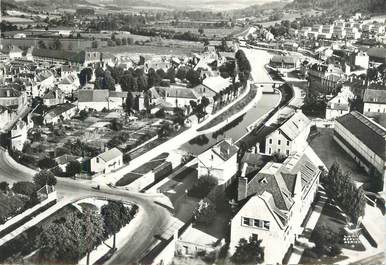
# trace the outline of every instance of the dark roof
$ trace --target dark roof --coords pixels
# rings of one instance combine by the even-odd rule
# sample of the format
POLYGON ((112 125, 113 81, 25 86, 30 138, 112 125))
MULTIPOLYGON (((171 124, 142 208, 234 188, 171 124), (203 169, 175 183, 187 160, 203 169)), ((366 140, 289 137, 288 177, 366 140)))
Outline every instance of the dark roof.
POLYGON ((9 87, 0 87, 0 97, 19 97, 21 94, 21 92, 13 88, 9 87))
POLYGON ((380 157, 385 160, 386 158, 386 130, 370 120, 363 115, 358 112, 354 111, 338 118, 335 121, 339 123, 349 131, 375 153, 380 157))
POLYGON ((378 47, 374 47, 367 50, 367 52, 368 56, 371 57, 380 58, 385 59, 386 57, 386 48, 378 47))
POLYGON ((64 60, 72 62, 80 63, 84 63, 85 59, 85 53, 84 51, 76 53, 76 52, 67 51, 63 50, 58 50, 44 49, 34 48, 32 52, 32 55, 38 57, 50 58, 55 59, 64 60))
POLYGON ((52 118, 58 116, 67 111, 71 109, 76 107, 76 106, 70 103, 64 103, 62 104, 56 105, 55 107, 46 114, 46 116, 48 116, 52 118))
POLYGON ((238 148, 237 146, 232 144, 226 140, 225 139, 214 146, 213 145, 212 151, 219 156, 222 160, 226 161, 236 154, 238 150, 238 148))
POLYGON ((284 56, 276 55, 272 57, 271 62, 278 63, 291 64, 295 64, 297 59, 298 58, 296 58, 292 56, 284 56))
POLYGON ((364 94, 364 98, 363 101, 369 103, 386 104, 386 90, 380 90, 370 89, 366 89, 364 94))

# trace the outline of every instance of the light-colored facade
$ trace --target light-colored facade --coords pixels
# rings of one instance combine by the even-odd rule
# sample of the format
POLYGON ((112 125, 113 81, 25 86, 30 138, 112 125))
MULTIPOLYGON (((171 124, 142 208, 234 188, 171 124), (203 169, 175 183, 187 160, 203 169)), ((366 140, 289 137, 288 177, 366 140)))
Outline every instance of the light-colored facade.
POLYGON ((295 114, 276 130, 267 136, 265 142, 265 153, 269 155, 276 153, 282 154, 287 156, 294 153, 301 152, 306 148, 307 144, 307 138, 309 134, 310 130, 311 122, 301 111, 297 111, 295 114))
POLYGON ((374 174, 385 177, 386 161, 386 129, 382 127, 358 112, 354 111, 335 120, 334 129, 334 140, 361 166, 370 174, 374 174))
POLYGON ((377 113, 386 113, 386 90, 366 89, 364 94, 363 103, 364 101, 364 106, 363 111, 366 116, 366 114, 377 113))
POLYGON ((90 163, 91 165, 91 171, 94 172, 98 173, 100 172, 105 173, 109 173, 123 166, 123 154, 119 149, 115 148, 113 148, 91 159, 90 163))
POLYGON ((28 127, 26 123, 24 121, 20 120, 16 122, 16 123, 11 130, 11 145, 12 149, 19 150, 17 151, 22 151, 24 144, 27 140, 27 135, 28 137, 27 131, 28 133, 28 127))
POLYGON ((56 124, 60 122, 62 120, 68 120, 75 116, 77 112, 77 109, 75 105, 69 103, 65 103, 56 106, 45 115, 43 120, 45 124, 56 124))
POLYGON ((237 157, 238 147, 234 145, 231 139, 224 139, 206 151, 201 154, 197 157, 198 161, 198 178, 210 175, 218 180, 218 185, 222 185, 227 186, 232 182, 233 178, 236 173, 238 168, 237 161, 237 157))
POLYGON ((301 225, 306 216, 315 197, 319 182, 320 171, 316 165, 305 155, 296 154, 289 157, 282 163, 276 163, 270 162, 263 167, 257 174, 248 177, 243 175, 239 178, 238 191, 238 200, 249 199, 246 203, 232 219, 231 224, 230 251, 232 255, 241 238, 249 239, 251 237, 255 237, 262 242, 264 249, 264 264, 281 264, 284 257, 290 246, 295 243, 297 236, 301 233, 302 229, 301 225))
POLYGON ((354 98, 354 94, 351 91, 349 87, 343 87, 339 93, 327 103, 326 112, 326 119, 328 120, 332 120, 344 115, 350 112, 350 104, 349 100, 354 98))

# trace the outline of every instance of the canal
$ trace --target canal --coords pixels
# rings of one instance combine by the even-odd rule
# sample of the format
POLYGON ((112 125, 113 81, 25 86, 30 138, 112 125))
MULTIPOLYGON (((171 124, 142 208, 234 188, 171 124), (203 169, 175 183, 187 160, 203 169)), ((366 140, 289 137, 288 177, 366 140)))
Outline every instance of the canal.
POLYGON ((260 100, 245 114, 227 125, 221 129, 213 133, 205 134, 199 136, 180 146, 181 150, 197 155, 201 153, 217 142, 225 138, 232 138, 235 142, 247 133, 247 127, 253 123, 265 114, 274 108, 278 103, 280 99, 279 94, 263 94, 260 100))

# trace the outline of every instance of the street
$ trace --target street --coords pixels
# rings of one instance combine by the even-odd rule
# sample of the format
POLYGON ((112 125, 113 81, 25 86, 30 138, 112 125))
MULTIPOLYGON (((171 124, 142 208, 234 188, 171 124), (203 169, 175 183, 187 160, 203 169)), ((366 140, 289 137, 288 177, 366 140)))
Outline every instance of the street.
MULTIPOLYGON (((165 208, 153 202, 161 200, 163 195, 159 195, 135 193, 107 187, 101 187, 100 191, 92 188, 95 184, 91 181, 87 181, 57 178, 58 182, 56 188, 59 198, 65 198, 74 201, 82 198, 94 196, 134 203, 143 208, 144 210, 143 220, 141 220, 141 227, 135 233, 133 237, 134 241, 129 240, 124 246, 115 253, 109 261, 112 264, 129 264, 138 261, 147 250, 151 246, 156 242, 155 236, 162 235, 164 231, 172 221, 172 214, 165 208)), ((17 167, 10 162, 7 155, 4 151, 0 151, 0 181, 16 182, 17 181, 32 181, 33 174, 31 170, 24 169, 23 166, 17 167)))

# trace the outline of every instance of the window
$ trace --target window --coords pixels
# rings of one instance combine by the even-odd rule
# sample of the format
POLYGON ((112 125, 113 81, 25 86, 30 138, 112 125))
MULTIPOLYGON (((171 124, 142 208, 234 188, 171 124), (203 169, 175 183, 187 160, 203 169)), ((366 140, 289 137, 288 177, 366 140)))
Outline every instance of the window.
POLYGON ((269 230, 270 226, 270 222, 268 221, 263 221, 263 228, 269 230))
POLYGON ((270 147, 269 149, 269 154, 271 154, 271 150, 272 151, 270 147))
POLYGON ((280 153, 281 151, 279 148, 277 152, 280 153))
POLYGON ((97 157, 96 160, 97 163, 99 163, 99 157, 97 157))
POLYGON ((370 112, 370 108, 369 107, 368 112, 370 112))
POLYGON ((286 155, 289 156, 289 150, 286 150, 286 155))
POLYGON ((243 217, 243 225, 249 226, 250 224, 250 218, 243 217))
POLYGON ((262 225, 260 220, 256 219, 254 219, 254 227, 262 228, 261 227, 262 225))
POLYGON ((254 240, 258 240, 258 235, 254 233, 252 233, 252 239, 254 240))
POLYGON ((291 145, 290 144, 290 141, 287 140, 287 146, 291 145))
POLYGON ((272 139, 269 139, 269 144, 272 144, 272 139))
POLYGON ((278 145, 281 145, 281 140, 278 140, 278 145))

